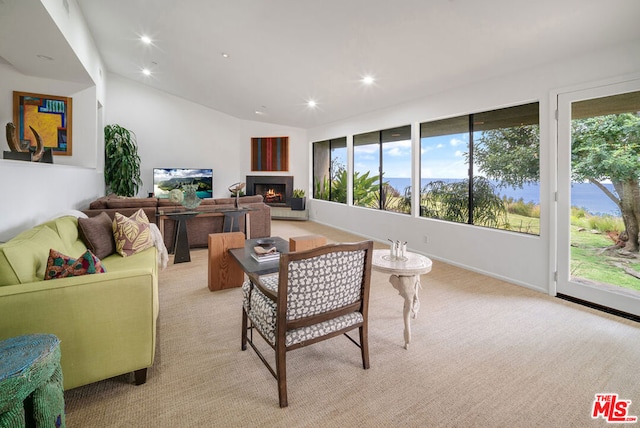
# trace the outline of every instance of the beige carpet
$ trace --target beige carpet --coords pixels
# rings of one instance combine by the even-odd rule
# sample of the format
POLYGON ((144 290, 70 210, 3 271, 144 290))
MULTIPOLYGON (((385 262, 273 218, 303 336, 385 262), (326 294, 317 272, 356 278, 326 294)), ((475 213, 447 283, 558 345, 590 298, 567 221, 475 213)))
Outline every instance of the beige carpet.
MULTIPOLYGON (((192 251, 192 263, 172 264, 160 274, 160 308, 157 355, 145 385, 134 386, 130 376, 122 376, 65 392, 68 427, 414 427, 581 427, 608 425, 601 419, 590 418, 595 393, 618 393, 621 399, 632 400, 630 415, 640 415, 640 324, 629 321, 435 261, 432 272, 422 277, 421 306, 418 318, 413 321, 413 341, 408 351, 403 348, 402 299, 388 282, 388 274, 373 272, 370 308, 370 341, 371 369, 363 371, 358 350, 344 336, 292 352, 288 355, 289 408, 279 409, 276 382, 252 350, 240 351, 241 303, 240 288, 211 293, 207 288, 206 249, 192 251)), ((359 238, 310 222, 273 221, 273 234, 285 237, 321 232, 332 241, 353 241, 359 238)))

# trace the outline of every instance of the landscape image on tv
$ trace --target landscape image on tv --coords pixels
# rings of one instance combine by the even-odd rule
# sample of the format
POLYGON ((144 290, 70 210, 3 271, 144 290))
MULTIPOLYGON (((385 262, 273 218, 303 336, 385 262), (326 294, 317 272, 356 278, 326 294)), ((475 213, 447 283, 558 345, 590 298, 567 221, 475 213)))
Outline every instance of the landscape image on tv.
POLYGON ((182 189, 183 184, 197 184, 198 186, 196 193, 199 198, 213 198, 213 169, 179 168, 154 168, 153 172, 154 196, 160 198, 168 198, 169 192, 174 189, 182 189))

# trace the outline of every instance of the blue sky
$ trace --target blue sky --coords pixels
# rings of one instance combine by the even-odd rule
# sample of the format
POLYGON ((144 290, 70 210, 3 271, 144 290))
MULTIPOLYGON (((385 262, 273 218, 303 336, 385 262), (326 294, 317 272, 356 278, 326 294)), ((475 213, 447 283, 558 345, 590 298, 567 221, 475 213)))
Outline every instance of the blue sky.
MULTIPOLYGON (((468 174, 464 154, 467 150, 468 144, 467 134, 456 134, 422 139, 421 162, 421 178, 465 178, 468 174)), ((383 150, 385 177, 390 178, 411 178, 411 140, 383 143, 383 150)), ((355 163, 354 168, 356 172, 377 171, 379 163, 379 145, 356 146, 354 155, 355 163)), ((338 158, 346 166, 346 149, 334 153, 334 157, 338 158)))

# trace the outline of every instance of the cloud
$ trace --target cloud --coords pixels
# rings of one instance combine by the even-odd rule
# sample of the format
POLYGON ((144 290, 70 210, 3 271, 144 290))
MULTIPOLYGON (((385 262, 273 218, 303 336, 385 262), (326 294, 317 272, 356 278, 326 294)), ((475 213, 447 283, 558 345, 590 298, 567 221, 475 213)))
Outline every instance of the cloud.
POLYGON ((412 145, 410 140, 403 140, 405 141, 400 141, 388 143, 383 143, 383 150, 387 155, 397 157, 405 156, 410 158, 412 145))
POLYGON ((453 137, 449 142, 452 147, 456 147, 460 145, 466 145, 468 144, 467 141, 457 138, 453 137))

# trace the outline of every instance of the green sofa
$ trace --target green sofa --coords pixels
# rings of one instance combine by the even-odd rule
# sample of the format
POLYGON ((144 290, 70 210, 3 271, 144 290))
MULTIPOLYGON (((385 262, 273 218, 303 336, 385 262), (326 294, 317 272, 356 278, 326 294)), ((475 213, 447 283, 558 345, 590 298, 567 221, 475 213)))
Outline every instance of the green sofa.
POLYGON ((0 340, 25 334, 48 333, 56 335, 61 341, 61 361, 65 390, 130 372, 134 372, 137 385, 146 381, 146 371, 154 362, 158 309, 158 271, 155 246, 128 257, 123 257, 116 253, 101 260, 106 273, 43 280, 50 248, 74 258, 78 257, 88 249, 79 237, 77 217, 64 216, 27 230, 0 246, 0 340))

